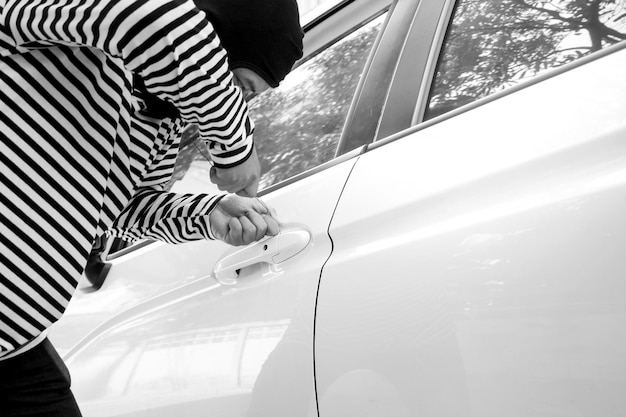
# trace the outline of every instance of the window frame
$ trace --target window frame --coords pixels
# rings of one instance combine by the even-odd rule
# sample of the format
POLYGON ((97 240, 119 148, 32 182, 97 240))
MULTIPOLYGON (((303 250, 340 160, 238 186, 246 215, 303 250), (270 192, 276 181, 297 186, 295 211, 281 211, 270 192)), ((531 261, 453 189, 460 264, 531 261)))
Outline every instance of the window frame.
MULTIPOLYGON (((397 75, 394 79, 381 120, 381 126, 374 143, 367 146, 365 153, 384 145, 476 108, 533 85, 588 63, 622 49, 626 49, 626 41, 607 47, 561 66, 549 69, 535 76, 522 81, 516 85, 474 101, 431 119, 424 121, 431 86, 435 75, 439 57, 442 51, 446 33, 451 22, 453 12, 458 0, 445 0, 438 19, 438 26, 431 39, 426 68, 418 77, 414 77, 415 71, 410 72, 414 65, 414 51, 420 40, 425 34, 416 29, 412 30, 403 49, 398 66, 397 75), (401 112, 402 119, 393 112, 403 104, 411 113, 410 122, 406 117, 406 112, 401 112), (393 123, 398 123, 397 127, 389 128, 393 123)), ((421 0, 425 2, 439 2, 439 0, 421 0)), ((416 22, 421 18, 416 15, 416 22)))
POLYGON ((426 0, 395 0, 392 4, 380 35, 374 47, 359 86, 345 124, 343 132, 337 151, 338 156, 374 142, 384 116, 384 110, 390 94, 407 40, 417 11, 426 0))
POLYGON ((376 132, 375 138, 376 142, 410 127, 414 124, 414 116, 416 109, 416 103, 420 104, 422 95, 428 95, 431 80, 436 67, 437 61, 455 4, 457 0, 422 0, 412 19, 411 26, 401 52, 393 81, 386 98, 380 125, 376 132))

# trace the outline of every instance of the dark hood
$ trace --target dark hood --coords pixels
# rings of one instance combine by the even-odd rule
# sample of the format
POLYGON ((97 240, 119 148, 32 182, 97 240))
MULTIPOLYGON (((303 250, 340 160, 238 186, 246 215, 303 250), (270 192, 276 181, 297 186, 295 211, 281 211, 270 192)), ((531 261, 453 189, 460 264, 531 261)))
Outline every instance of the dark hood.
POLYGON ((195 5, 207 14, 207 18, 213 25, 228 55, 231 69, 243 67, 250 69, 257 73, 272 87, 276 87, 290 71, 297 60, 302 57, 303 51, 302 39, 303 33, 299 20, 298 6, 295 0, 194 0, 195 5))

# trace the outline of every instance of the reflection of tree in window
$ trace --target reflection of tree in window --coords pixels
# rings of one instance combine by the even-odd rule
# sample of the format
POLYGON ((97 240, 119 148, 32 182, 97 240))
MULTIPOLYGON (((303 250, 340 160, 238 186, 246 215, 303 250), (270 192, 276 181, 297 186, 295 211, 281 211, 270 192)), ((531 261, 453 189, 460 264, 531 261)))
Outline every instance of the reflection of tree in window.
POLYGON ((557 67, 616 43, 626 40, 626 0, 461 0, 455 11, 451 27, 447 35, 431 93, 426 119, 431 118, 513 85, 546 69, 557 67))
POLYGON ((278 88, 262 95, 250 104, 251 115, 256 124, 255 141, 261 161, 263 175, 260 188, 264 188, 328 161, 333 158, 345 119, 369 52, 382 23, 382 17, 375 20, 302 64, 289 75, 278 88))
MULTIPOLYGON (((278 88, 264 93, 249 103, 251 117, 255 123, 255 141, 262 167, 261 189, 321 164, 333 158, 346 116, 367 58, 385 16, 380 16, 302 64, 286 77, 278 88)), ((208 178, 210 166, 207 160, 208 154, 203 144, 198 141, 197 128, 191 125, 183 135, 170 188, 174 182, 195 176, 208 178)))

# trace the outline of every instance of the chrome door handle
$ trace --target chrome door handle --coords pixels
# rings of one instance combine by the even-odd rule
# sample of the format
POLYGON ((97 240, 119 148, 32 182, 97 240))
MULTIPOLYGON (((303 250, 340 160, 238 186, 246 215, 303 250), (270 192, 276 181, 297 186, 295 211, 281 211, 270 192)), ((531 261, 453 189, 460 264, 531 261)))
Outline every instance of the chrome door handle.
POLYGON ((215 265, 213 272, 214 277, 221 283, 225 285, 232 285, 237 282, 238 272, 241 269, 259 263, 266 263, 271 265, 275 265, 283 262, 293 257, 305 249, 308 245, 311 239, 311 235, 309 231, 301 227, 283 227, 279 234, 241 248, 236 248, 228 251, 215 265))

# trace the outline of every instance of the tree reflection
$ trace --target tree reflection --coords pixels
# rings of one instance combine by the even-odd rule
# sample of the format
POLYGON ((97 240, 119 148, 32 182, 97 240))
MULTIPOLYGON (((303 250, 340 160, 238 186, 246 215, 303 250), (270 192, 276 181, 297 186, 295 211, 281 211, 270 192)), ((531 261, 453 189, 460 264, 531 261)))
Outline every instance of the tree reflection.
POLYGON ((626 39, 626 0, 461 0, 454 13, 453 22, 445 41, 444 51, 439 63, 426 118, 431 118, 513 85, 526 78, 531 77, 547 69, 557 67, 626 39))
MULTIPOLYGON (((261 190, 332 159, 334 155, 349 108, 366 61, 384 17, 381 16, 311 58, 292 71, 278 88, 266 92, 249 103, 250 114, 255 123, 255 141, 262 167, 261 190)), ((182 180, 194 161, 207 161, 208 155, 203 144, 199 143, 197 128, 192 126, 185 130, 173 177, 173 181, 182 180)))
POLYGON ((320 53, 294 70, 279 88, 261 96, 251 104, 250 109, 252 117, 256 124, 255 139, 259 149, 263 175, 261 186, 263 188, 319 165, 333 158, 345 119, 368 55, 380 26, 381 18, 369 24, 320 53))

